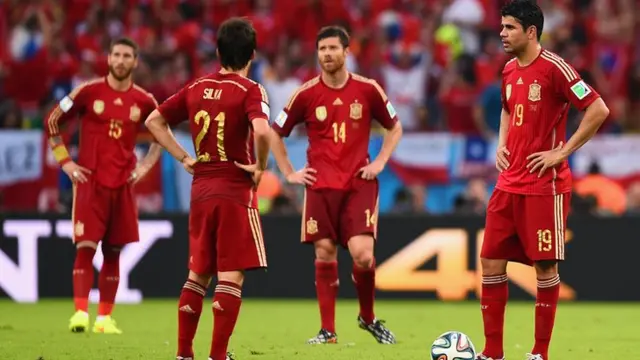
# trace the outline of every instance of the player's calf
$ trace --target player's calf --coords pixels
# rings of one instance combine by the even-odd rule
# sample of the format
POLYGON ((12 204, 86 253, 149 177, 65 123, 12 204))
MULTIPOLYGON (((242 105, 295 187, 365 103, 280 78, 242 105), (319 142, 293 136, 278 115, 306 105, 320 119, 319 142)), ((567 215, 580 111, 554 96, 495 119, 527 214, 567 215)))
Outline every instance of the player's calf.
POLYGON ((75 312, 69 321, 69 327, 70 331, 79 333, 88 331, 89 327, 88 300, 89 293, 93 285, 94 275, 92 261, 96 251, 97 243, 90 241, 81 241, 76 244, 77 250, 73 270, 73 285, 75 312))
POLYGON ((335 342, 335 307, 339 284, 337 256, 337 247, 330 239, 322 239, 315 242, 314 245, 316 258, 315 263, 315 283, 321 321, 321 328, 320 333, 315 337, 309 340, 308 343, 318 344, 335 342), (323 336, 328 334, 333 336, 323 336))
POLYGON ((375 260, 373 252, 374 246, 374 239, 369 235, 358 235, 350 239, 348 245, 353 261, 352 277, 357 291, 360 308, 359 316, 368 325, 373 324, 375 318, 374 309, 375 287, 375 260))
POLYGON ((558 274, 557 261, 541 261, 534 264, 537 276, 537 289, 535 315, 535 344, 528 360, 537 360, 548 359, 548 354, 550 342, 555 320, 555 316, 559 297, 560 283, 560 278, 558 274))
POLYGON ((199 275, 190 270, 189 277, 182 288, 178 308, 178 358, 192 359, 194 354, 193 347, 193 340, 195 336, 203 305, 203 299, 206 294, 206 290, 211 280, 211 276, 207 275, 199 275))
POLYGON ((507 261, 499 259, 491 259, 481 258, 482 270, 482 287, 481 306, 485 339, 485 346, 482 354, 479 355, 479 359, 500 359, 504 356, 503 336, 505 312, 508 296, 508 287, 506 271, 507 261))
POLYGON ((214 325, 210 355, 211 360, 223 360, 229 358, 227 350, 230 337, 233 333, 240 309, 242 300, 241 293, 242 286, 244 279, 244 274, 240 271, 231 271, 227 272, 218 272, 218 283, 216 287, 212 306, 214 318, 214 325))

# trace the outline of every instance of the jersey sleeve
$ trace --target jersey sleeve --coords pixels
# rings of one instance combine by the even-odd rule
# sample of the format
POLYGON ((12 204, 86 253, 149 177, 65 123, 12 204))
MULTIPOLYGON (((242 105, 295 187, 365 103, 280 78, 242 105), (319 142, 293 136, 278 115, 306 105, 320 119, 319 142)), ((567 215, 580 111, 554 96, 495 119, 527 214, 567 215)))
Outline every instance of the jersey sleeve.
POLYGON ((398 120, 396 111, 382 88, 375 80, 371 80, 370 103, 372 117, 377 120, 384 128, 388 130, 392 128, 398 120))
POLYGON ((90 90, 87 85, 79 85, 70 93, 60 100, 58 104, 52 109, 47 118, 46 134, 50 137, 60 136, 60 125, 76 116, 80 114, 85 107, 90 90))
POLYGON ((291 97, 285 107, 273 122, 272 127, 281 137, 288 137, 296 125, 304 121, 305 95, 298 89, 291 97))
POLYGON ((569 102, 579 110, 583 111, 597 99, 601 96, 588 84, 582 79, 572 66, 561 60, 558 60, 557 63, 554 63, 552 77, 556 91, 564 97, 567 102, 569 102))
POLYGON ((165 119, 170 126, 174 126, 188 119, 189 116, 187 102, 188 87, 184 87, 166 100, 157 108, 160 113, 165 119))
POLYGON ((246 98, 245 96, 244 106, 246 115, 250 122, 256 119, 265 119, 269 121, 270 110, 268 97, 265 89, 259 84, 255 85, 257 86, 252 86, 248 91, 246 98))

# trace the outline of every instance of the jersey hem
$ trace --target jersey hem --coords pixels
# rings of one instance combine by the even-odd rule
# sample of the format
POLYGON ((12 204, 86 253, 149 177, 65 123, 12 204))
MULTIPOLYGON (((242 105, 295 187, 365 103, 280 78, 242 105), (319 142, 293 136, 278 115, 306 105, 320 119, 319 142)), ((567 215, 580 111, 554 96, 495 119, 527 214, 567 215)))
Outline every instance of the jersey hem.
POLYGON ((573 191, 571 188, 569 189, 557 191, 555 193, 551 192, 528 192, 507 187, 500 186, 496 185, 495 189, 505 192, 515 194, 521 195, 536 196, 552 196, 556 195, 569 193, 573 191))

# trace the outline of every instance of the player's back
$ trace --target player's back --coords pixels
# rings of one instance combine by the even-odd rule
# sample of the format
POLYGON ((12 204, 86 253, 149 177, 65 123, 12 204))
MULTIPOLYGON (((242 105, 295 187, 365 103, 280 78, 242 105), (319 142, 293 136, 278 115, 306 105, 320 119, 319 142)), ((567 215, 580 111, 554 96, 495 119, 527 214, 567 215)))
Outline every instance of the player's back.
POLYGON ((215 73, 197 80, 188 86, 186 99, 191 133, 198 161, 194 168, 194 178, 192 192, 192 201, 212 197, 226 197, 253 206, 255 201, 253 183, 250 174, 237 167, 234 163, 249 164, 255 163, 253 136, 247 111, 247 96, 257 91, 252 87, 258 87, 261 94, 266 98, 264 91, 258 84, 237 74, 227 73, 215 73))

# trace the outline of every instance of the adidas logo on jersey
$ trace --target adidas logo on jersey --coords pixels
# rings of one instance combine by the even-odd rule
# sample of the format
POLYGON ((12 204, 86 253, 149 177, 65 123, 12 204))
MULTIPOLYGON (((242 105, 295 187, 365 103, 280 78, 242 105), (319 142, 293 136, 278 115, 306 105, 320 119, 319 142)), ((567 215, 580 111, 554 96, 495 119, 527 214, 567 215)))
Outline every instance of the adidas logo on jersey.
POLYGON ((336 99, 333 103, 333 105, 342 105, 343 103, 341 99, 340 98, 336 98, 336 99))
POLYGON ((523 83, 523 81, 521 77, 517 80, 517 85, 522 85, 523 83))

